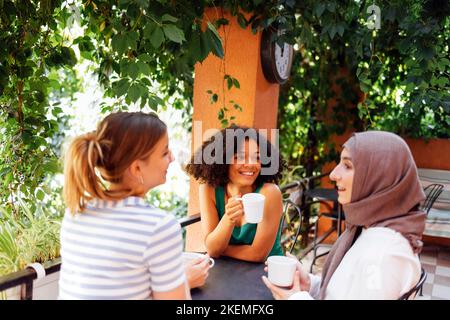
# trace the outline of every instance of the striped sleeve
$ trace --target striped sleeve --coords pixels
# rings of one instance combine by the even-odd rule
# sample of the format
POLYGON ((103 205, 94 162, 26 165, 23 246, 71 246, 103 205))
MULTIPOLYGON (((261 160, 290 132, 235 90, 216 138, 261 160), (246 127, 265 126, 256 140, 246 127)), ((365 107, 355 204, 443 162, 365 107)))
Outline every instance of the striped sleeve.
POLYGON ((144 259, 148 266, 150 277, 151 287, 154 292, 165 292, 170 291, 178 287, 185 282, 185 274, 182 257, 183 243, 181 228, 178 222, 173 215, 168 214, 157 223, 151 235, 144 252, 144 259))

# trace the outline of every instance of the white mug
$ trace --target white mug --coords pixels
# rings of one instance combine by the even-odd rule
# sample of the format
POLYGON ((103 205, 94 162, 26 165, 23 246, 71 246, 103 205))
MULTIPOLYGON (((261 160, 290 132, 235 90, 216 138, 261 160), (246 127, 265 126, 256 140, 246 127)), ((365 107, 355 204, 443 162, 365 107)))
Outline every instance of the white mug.
MULTIPOLYGON (((194 252, 182 252, 184 264, 185 263, 189 261, 200 258, 205 259, 205 255, 200 253, 194 252)), ((210 257, 209 259, 209 263, 210 267, 213 267, 215 263, 214 259, 210 257)))
POLYGON ((284 256, 271 256, 267 259, 268 267, 268 277, 269 281, 275 285, 283 287, 290 287, 293 283, 295 273, 297 264, 296 260, 292 258, 284 256))
POLYGON ((264 210, 265 196, 261 194, 257 193, 248 193, 239 198, 239 197, 235 199, 243 202, 245 220, 249 223, 258 223, 262 221, 264 210))

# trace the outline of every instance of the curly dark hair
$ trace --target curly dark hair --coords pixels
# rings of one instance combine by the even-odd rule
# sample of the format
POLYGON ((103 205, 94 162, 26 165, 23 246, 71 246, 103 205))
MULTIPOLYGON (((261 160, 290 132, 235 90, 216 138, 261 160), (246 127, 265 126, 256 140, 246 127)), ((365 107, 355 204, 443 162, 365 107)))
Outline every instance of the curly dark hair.
MULTIPOLYGON (((205 141, 199 149, 194 153, 189 162, 184 168, 187 173, 201 183, 206 183, 213 187, 226 186, 230 181, 228 176, 229 168, 231 158, 235 156, 240 149, 244 141, 252 138, 257 144, 259 149, 261 145, 267 146, 267 153, 266 154, 268 162, 261 161, 261 171, 255 182, 258 185, 262 183, 269 182, 277 184, 281 179, 286 165, 279 152, 263 135, 253 128, 232 125, 218 132, 209 139, 205 141), (204 158, 204 152, 206 148, 210 149, 217 139, 222 142, 223 152, 222 151, 221 163, 214 162, 212 163, 205 163, 204 158), (264 168, 271 168, 271 165, 277 161, 278 163, 278 170, 273 174, 261 174, 264 168), (238 139, 238 131, 244 134, 245 140, 238 139), (228 150, 232 143, 233 149, 233 153, 224 151, 228 150), (231 131, 233 139, 229 139, 227 132, 231 131)), ((215 149, 212 149, 211 156, 216 157, 215 149)))

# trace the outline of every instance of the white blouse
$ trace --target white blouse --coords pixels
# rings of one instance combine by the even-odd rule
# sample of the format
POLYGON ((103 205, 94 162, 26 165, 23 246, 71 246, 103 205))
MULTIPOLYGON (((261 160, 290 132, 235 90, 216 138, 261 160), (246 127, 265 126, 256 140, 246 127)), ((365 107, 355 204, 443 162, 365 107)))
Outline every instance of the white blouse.
MULTIPOLYGON (((325 299, 347 299, 351 300, 364 299, 370 300, 383 299, 397 299, 412 288, 419 280, 421 272, 421 265, 417 254, 414 254, 408 240, 399 233, 391 229, 382 227, 372 227, 374 228, 363 229, 360 235, 353 245, 345 255, 331 278, 327 288, 325 299)), ((311 287, 309 292, 304 291, 293 294, 288 300, 304 300, 317 299, 319 295, 321 278, 310 273, 311 287)))

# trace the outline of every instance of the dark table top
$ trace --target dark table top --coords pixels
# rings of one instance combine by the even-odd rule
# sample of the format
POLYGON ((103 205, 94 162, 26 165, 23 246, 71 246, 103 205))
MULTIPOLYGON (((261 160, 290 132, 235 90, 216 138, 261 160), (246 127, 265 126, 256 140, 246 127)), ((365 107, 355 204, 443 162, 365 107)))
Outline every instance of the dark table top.
POLYGON ((273 300, 272 294, 262 281, 261 276, 266 274, 264 271, 264 263, 253 263, 225 257, 216 258, 214 267, 210 269, 208 277, 204 286, 200 288, 191 289, 191 295, 193 300, 273 300))

